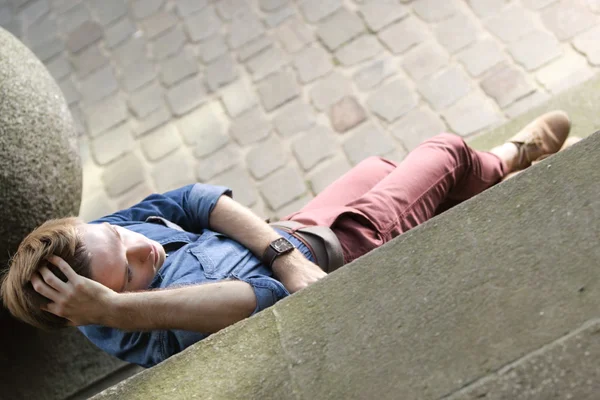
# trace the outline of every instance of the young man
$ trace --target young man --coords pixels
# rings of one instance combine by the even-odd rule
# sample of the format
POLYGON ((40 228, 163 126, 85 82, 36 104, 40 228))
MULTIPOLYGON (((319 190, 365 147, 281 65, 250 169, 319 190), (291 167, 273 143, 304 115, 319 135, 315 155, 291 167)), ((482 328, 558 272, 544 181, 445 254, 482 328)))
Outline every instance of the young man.
POLYGON ((487 152, 473 151, 457 135, 441 134, 425 142, 407 156, 401 164, 374 157, 367 159, 336 181, 298 212, 286 217, 283 225, 272 227, 230 198, 231 192, 225 187, 196 184, 163 194, 150 196, 137 205, 87 224, 73 218, 49 221, 25 237, 13 259, 2 285, 3 301, 14 316, 42 329, 75 324, 89 339, 103 350, 124 360, 147 367, 154 365, 214 332, 250 316, 324 277, 332 270, 355 259, 406 231, 495 184, 508 174, 528 167, 532 161, 558 151, 568 136, 571 123, 563 112, 551 112, 535 120, 505 144, 487 152))

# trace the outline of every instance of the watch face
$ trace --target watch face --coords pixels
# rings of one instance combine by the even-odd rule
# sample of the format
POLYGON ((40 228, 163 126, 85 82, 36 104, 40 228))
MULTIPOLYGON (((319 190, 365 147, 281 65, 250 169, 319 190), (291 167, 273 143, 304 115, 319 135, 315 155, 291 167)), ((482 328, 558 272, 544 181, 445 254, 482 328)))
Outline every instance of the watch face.
POLYGON ((293 245, 288 241, 284 238, 280 238, 271 243, 271 245, 273 249, 280 253, 283 252, 293 249, 293 245))

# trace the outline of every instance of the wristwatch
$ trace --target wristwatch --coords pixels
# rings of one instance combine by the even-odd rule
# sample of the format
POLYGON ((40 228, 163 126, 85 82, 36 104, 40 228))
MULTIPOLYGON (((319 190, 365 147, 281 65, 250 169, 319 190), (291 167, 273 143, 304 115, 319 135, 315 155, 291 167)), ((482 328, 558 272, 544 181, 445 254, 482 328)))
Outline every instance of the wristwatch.
POLYGON ((284 254, 291 252, 294 248, 293 244, 285 238, 281 237, 271 242, 263 254, 261 260, 264 265, 271 267, 276 258, 284 254))

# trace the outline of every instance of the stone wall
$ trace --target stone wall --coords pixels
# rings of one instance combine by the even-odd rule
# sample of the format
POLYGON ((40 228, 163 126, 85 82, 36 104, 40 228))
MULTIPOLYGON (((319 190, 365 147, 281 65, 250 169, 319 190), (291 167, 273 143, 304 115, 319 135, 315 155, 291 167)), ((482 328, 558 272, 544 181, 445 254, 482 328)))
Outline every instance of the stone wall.
POLYGON ((497 186, 417 228, 258 315, 229 328, 157 366, 139 374, 99 395, 96 399, 176 399, 193 398, 230 399, 266 398, 289 399, 476 399, 503 399, 594 398, 600 391, 600 371, 593 362, 600 356, 599 316, 600 284, 600 245, 600 171, 596 166, 600 151, 600 134, 595 135, 506 182, 497 186))

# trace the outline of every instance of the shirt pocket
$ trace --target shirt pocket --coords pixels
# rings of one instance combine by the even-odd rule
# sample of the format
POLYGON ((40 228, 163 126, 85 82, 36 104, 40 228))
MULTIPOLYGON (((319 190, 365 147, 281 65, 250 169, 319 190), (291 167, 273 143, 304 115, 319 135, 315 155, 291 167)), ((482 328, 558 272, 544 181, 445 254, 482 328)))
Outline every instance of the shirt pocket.
POLYGON ((202 237, 198 246, 195 246, 189 250, 198 260, 207 278, 216 280, 234 276, 239 271, 243 269, 248 263, 252 263, 254 258, 248 249, 225 235, 214 232, 205 232, 202 237))

